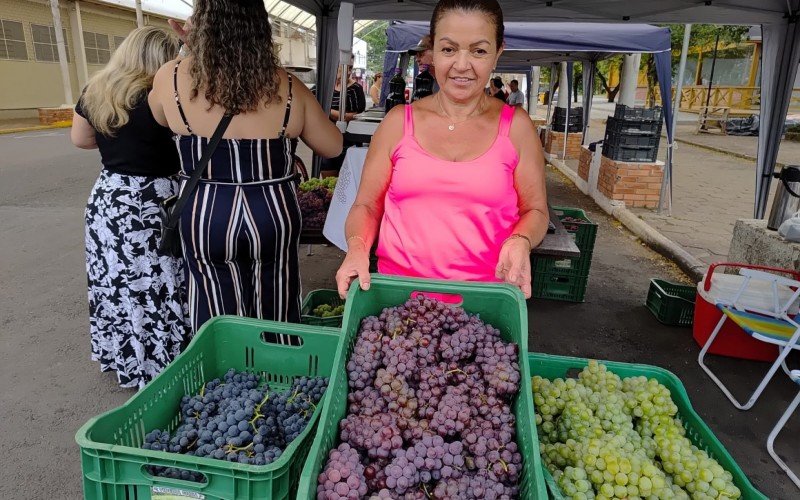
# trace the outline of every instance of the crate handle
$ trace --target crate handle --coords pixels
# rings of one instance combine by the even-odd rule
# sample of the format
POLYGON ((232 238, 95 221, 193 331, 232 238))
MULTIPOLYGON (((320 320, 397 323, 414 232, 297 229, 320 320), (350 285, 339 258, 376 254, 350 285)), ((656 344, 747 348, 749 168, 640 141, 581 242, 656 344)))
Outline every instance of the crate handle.
POLYGON ((742 263, 724 262, 710 264, 707 274, 706 275, 703 287, 704 291, 709 291, 711 286, 711 281, 713 273, 718 266, 729 267, 735 267, 783 273, 792 275, 796 280, 800 281, 800 272, 794 270, 774 267, 742 263))
POLYGON ((418 295, 421 295, 436 299, 442 302, 453 305, 459 306, 463 304, 463 296, 460 294, 447 293, 435 292, 430 292, 419 290, 415 290, 410 293, 410 298, 414 298, 418 295))
POLYGON ((209 486, 209 481, 208 477, 205 473, 195 470, 174 465, 162 466, 176 469, 180 471, 185 471, 202 475, 202 481, 190 480, 176 479, 153 475, 147 468, 156 465, 151 463, 152 464, 142 464, 139 471, 146 480, 153 482, 157 481, 160 483, 164 483, 174 485, 180 487, 201 488, 203 489, 209 486))
POLYGON ((278 333, 267 330, 261 332, 260 337, 263 343, 281 346, 284 347, 302 347, 304 344, 304 340, 302 336, 296 334, 278 333))

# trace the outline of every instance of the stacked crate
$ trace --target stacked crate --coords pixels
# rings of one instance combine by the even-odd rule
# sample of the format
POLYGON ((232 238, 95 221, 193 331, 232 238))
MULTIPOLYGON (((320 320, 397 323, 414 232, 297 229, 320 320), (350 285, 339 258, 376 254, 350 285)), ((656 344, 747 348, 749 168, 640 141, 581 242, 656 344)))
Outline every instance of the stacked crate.
MULTIPOLYGON (((569 121, 567 125, 567 132, 570 133, 583 132, 583 108, 580 107, 570 109, 569 114, 569 121)), ((567 112, 567 108, 555 107, 550 129, 555 132, 564 132, 567 112)))
POLYGON ((584 211, 576 208, 552 207, 564 227, 573 238, 581 253, 580 257, 576 259, 566 259, 533 255, 531 261, 532 275, 532 297, 575 302, 584 302, 597 230, 597 224, 592 222, 586 215, 584 211))
POLYGON ((644 162, 651 163, 656 161, 661 134, 662 124, 662 107, 646 108, 638 108, 617 104, 613 118, 609 116, 607 121, 605 137, 603 143, 603 156, 616 161, 627 162, 644 162))

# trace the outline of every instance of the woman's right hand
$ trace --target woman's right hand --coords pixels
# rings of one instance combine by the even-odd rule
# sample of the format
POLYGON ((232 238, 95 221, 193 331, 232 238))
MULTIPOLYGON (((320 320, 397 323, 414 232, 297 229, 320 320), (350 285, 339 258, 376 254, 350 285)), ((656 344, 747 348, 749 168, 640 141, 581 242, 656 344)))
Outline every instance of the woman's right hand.
POLYGON ((341 298, 345 299, 353 279, 358 278, 362 290, 368 290, 370 286, 369 259, 369 251, 360 243, 349 249, 344 260, 336 274, 336 280, 338 292, 341 298))

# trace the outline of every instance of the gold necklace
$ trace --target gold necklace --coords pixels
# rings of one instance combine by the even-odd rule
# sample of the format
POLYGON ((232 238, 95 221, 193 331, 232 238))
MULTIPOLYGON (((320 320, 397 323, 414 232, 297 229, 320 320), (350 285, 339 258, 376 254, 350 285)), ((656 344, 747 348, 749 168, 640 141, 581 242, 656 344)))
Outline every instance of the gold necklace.
MULTIPOLYGON (((449 119, 451 123, 448 126, 448 130, 451 131, 455 130, 455 126, 465 122, 472 118, 475 114, 475 109, 464 119, 458 122, 453 121, 452 117, 445 111, 441 102, 438 91, 436 94, 436 99, 442 113, 445 117, 449 119)), ((482 106, 485 101, 485 98, 481 103, 476 109, 478 112, 482 111, 483 106, 482 106)))

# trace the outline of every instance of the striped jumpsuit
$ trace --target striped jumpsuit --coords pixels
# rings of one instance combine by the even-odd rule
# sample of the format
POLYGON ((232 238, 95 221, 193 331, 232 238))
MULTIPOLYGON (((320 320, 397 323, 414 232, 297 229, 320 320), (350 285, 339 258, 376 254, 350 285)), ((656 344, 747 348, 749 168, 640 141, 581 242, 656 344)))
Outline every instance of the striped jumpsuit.
MULTIPOLYGON (((284 134, 290 116, 292 97, 292 80, 290 74, 283 126, 279 137, 270 139, 221 139, 195 192, 181 215, 180 227, 185 259, 189 273, 189 305, 193 332, 209 319, 218 315, 227 314, 289 322, 300 322, 299 238, 301 227, 301 215, 296 194, 296 181, 289 137, 284 134)), ((182 169, 183 184, 193 171, 210 139, 193 133, 181 106, 177 88, 177 63, 175 69, 175 99, 182 119, 190 135, 180 135, 176 138, 182 169)))

